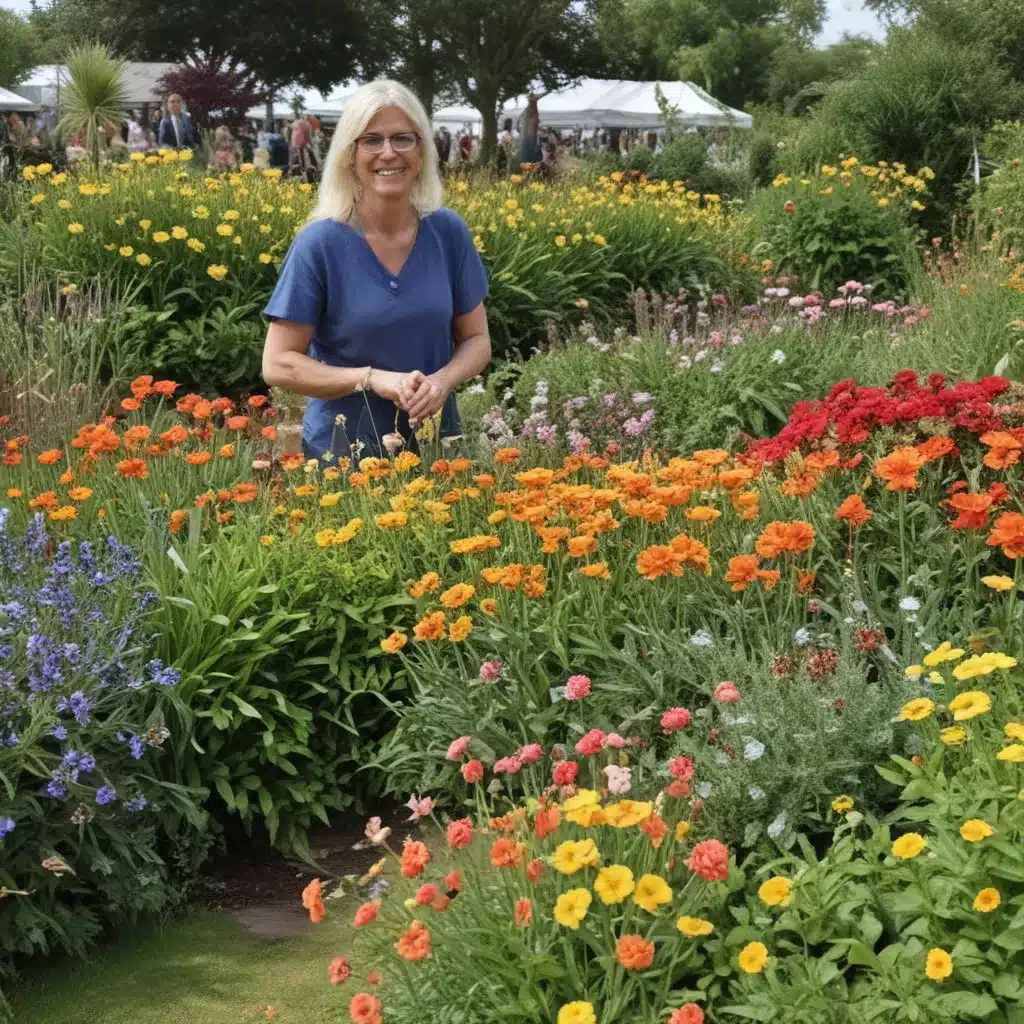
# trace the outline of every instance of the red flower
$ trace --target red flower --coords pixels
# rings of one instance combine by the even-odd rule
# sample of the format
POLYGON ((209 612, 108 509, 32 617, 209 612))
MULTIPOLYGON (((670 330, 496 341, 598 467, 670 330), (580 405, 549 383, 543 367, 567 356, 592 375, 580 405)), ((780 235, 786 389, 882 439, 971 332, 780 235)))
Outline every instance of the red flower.
POLYGON ((575 745, 575 749, 578 754, 585 756, 592 756, 598 754, 603 750, 605 735, 600 729, 593 729, 583 736, 575 745))
POLYGON ((535 884, 542 878, 544 871, 544 861, 535 858, 528 863, 526 869, 528 879, 535 884))
POLYGON ((988 546, 1001 546, 1004 554, 1009 558, 1015 559, 1024 556, 1024 515, 1012 512, 1007 512, 999 515, 996 520, 986 542, 988 546))
POLYGON ((668 765, 670 773, 677 779, 684 781, 690 781, 694 775, 694 763, 691 757, 685 756, 679 756, 671 759, 668 765))
POLYGON ((716 839, 709 839, 696 844, 687 863, 689 869, 708 881, 724 881, 728 876, 729 851, 725 845, 716 839))
POLYGON ((465 781, 469 784, 473 784, 481 781, 484 776, 484 765, 478 760, 475 759, 463 764, 460 770, 465 781))
POLYGON ((423 906, 427 906, 433 903, 438 897, 438 891, 436 886, 432 883, 424 883, 417 891, 414 897, 416 904, 423 906))
POLYGON ((961 492, 954 495, 949 499, 948 504, 959 513, 950 525, 954 529, 984 529, 988 524, 988 514, 994 502, 992 495, 988 493, 965 493, 961 492))
POLYGON ((380 999, 368 993, 359 993, 351 999, 349 1006, 349 1013, 352 1024, 381 1024, 382 1020, 381 1014, 382 1006, 380 999))
POLYGON ((451 871, 445 877, 445 883, 446 889, 452 892, 457 892, 461 891, 463 883, 461 872, 457 871, 451 871))
POLYGON ((673 1011, 667 1023, 668 1024, 704 1024, 705 1018, 702 1008, 697 1004, 690 1002, 673 1011))
POLYGON ((577 762, 564 760, 555 764, 552 774, 554 784, 561 786, 565 786, 573 784, 578 774, 579 766, 577 762))
POLYGON ((377 919, 379 905, 377 901, 372 901, 361 904, 356 910, 353 922, 354 927, 362 927, 372 922, 377 919))
POLYGON ((449 845, 452 849, 461 849, 469 845, 472 840, 473 829, 471 818, 465 818, 451 822, 447 827, 447 838, 449 845))
POLYGON ((518 866, 521 861, 524 847, 509 838, 497 838, 491 848, 490 857, 492 866, 496 868, 513 868, 518 866))
POLYGON ((691 720, 691 714, 686 708, 678 707, 674 707, 664 712, 660 719, 661 728, 668 734, 679 731, 688 727, 691 720))
POLYGON ((869 511, 860 495, 852 494, 845 499, 836 510, 834 514, 835 519, 848 521, 851 527, 857 527, 861 526, 873 517, 873 513, 869 511))
POLYGON ((414 919, 394 946, 404 959, 413 962, 421 960, 430 954, 431 941, 429 932, 422 923, 414 919))

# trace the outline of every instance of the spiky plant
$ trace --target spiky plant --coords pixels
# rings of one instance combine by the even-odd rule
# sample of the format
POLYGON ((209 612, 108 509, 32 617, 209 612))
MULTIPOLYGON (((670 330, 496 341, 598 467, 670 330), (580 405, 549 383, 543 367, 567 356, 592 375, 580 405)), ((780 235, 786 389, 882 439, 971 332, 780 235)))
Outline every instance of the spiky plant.
POLYGON ((123 76, 125 61, 112 55, 106 47, 100 44, 84 44, 72 50, 65 60, 70 81, 65 94, 65 113, 59 125, 62 134, 84 133, 85 148, 94 166, 98 167, 101 153, 100 140, 101 126, 111 123, 118 126, 124 119, 128 98, 123 76))

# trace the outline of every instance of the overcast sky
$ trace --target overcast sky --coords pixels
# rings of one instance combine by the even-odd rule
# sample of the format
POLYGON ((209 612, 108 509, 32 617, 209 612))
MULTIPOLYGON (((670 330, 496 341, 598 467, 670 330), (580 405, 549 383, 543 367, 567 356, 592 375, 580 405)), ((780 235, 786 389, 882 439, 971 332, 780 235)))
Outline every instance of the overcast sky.
MULTIPOLYGON (((867 34, 881 38, 885 34, 875 14, 865 10, 862 0, 828 0, 828 19, 820 39, 825 44, 838 40, 844 32, 867 34)), ((0 0, 0 5, 20 11, 27 12, 30 6, 29 0, 0 0)))

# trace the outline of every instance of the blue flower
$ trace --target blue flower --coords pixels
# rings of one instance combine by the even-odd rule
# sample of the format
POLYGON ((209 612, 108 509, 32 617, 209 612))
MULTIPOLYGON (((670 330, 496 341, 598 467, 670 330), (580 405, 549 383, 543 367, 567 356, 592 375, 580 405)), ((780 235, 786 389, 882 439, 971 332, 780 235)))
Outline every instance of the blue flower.
POLYGON ((46 790, 47 794, 52 797, 57 798, 65 796, 67 792, 67 785, 57 769, 52 779, 47 785, 46 790))
POLYGON ((146 797, 140 794, 136 797, 128 800, 124 802, 124 807, 127 812, 132 813, 140 813, 147 805, 146 797))
POLYGON ((794 642, 800 646, 805 646, 810 643, 811 639, 810 631, 805 627, 801 627, 794 632, 794 642))
POLYGON ((0 840, 2 840, 16 828, 16 822, 9 816, 0 816, 0 840))
POLYGON ((698 630, 690 637, 690 643, 695 646, 704 647, 708 647, 713 646, 714 642, 710 633, 705 630, 698 630))
POLYGON ((105 805, 114 801, 117 796, 116 790, 112 787, 108 785, 102 785, 96 793, 95 801, 97 805, 105 805))
POLYGON ((68 734, 67 728, 63 725, 58 725, 53 731, 53 736, 57 739, 62 741, 66 739, 68 734))

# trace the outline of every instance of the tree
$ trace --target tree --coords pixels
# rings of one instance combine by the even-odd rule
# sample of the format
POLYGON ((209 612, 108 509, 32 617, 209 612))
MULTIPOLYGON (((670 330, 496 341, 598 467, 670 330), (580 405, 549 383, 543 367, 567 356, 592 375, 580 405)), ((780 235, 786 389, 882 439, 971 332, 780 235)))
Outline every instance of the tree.
POLYGON ((86 44, 70 52, 66 58, 69 81, 64 96, 65 113, 59 124, 60 133, 70 136, 77 132, 84 132, 84 147, 97 169, 100 162, 100 129, 109 124, 118 125, 123 122, 128 97, 123 77, 124 61, 111 55, 104 45, 86 44))
POLYGON ((16 85, 25 74, 38 63, 34 35, 28 22, 15 12, 4 8, 0 8, 0 87, 11 88, 16 85))
POLYGON ((881 50, 880 44, 866 37, 846 36, 840 41, 826 48, 817 48, 799 40, 787 42, 775 51, 768 71, 767 88, 767 101, 778 109, 790 114, 800 113, 809 104, 821 98, 827 84, 857 73, 881 50))
POLYGON ((99 21, 85 9, 81 0, 47 0, 43 3, 32 0, 28 21, 33 31, 35 39, 36 63, 42 65, 65 64, 67 53, 83 44, 98 42, 109 37, 109 26, 99 21))
POLYGON ((263 93, 254 75, 235 64, 208 57, 197 57, 189 60, 166 73, 160 80, 159 85, 166 94, 178 93, 183 97, 191 113, 199 124, 209 125, 211 112, 218 112, 218 119, 232 128, 238 129, 244 125, 247 111, 263 100, 263 93))
POLYGON ((272 91, 294 82, 326 92, 337 84, 360 73, 362 52, 379 45, 370 38, 370 22, 365 6, 354 0, 304 0, 299 18, 292 7, 277 0, 117 0, 77 0, 106 25, 108 43, 135 60, 179 60, 196 56, 245 66, 272 91))

